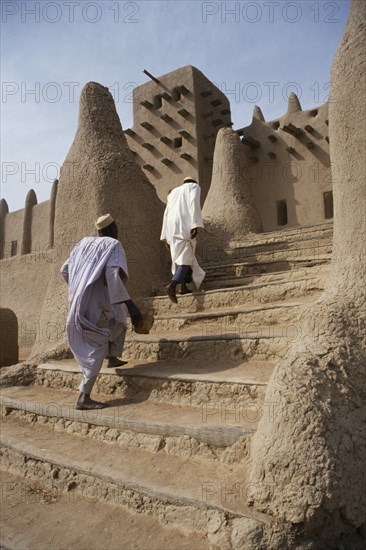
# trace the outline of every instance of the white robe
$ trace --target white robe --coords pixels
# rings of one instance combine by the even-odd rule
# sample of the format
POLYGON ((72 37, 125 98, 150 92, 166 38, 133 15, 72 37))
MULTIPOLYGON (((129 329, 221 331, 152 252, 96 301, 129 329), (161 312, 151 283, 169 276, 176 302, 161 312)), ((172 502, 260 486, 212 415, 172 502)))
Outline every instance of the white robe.
POLYGON ((70 347, 87 380, 98 374, 107 351, 110 334, 111 324, 116 323, 126 326, 127 307, 122 303, 130 298, 124 286, 128 278, 128 270, 125 252, 121 244, 115 239, 108 237, 86 237, 77 244, 72 251, 69 258, 61 268, 61 272, 69 287, 69 312, 67 320, 67 334, 70 347), (97 325, 103 313, 111 323, 108 328, 103 328, 97 325), (119 275, 121 268, 124 278, 123 283, 119 275))
POLYGON ((200 188, 198 183, 186 183, 172 190, 168 196, 166 209, 164 215, 161 240, 166 240, 169 245, 172 259, 172 273, 175 273, 177 266, 182 265, 190 265, 193 271, 192 278, 198 289, 204 279, 205 273, 199 265, 195 256, 196 243, 196 239, 191 239, 190 234, 191 229, 196 228, 203 228, 202 216, 200 202, 200 188))

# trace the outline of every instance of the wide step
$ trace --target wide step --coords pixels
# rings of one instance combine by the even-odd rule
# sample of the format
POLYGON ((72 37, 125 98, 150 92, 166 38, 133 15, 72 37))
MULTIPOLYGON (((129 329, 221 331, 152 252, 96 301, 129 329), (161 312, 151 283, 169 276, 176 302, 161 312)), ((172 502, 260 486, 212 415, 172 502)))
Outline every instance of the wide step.
POLYGON ((256 275, 296 270, 320 266, 329 264, 330 259, 330 255, 323 255, 316 257, 308 257, 293 259, 283 259, 273 260, 236 263, 214 266, 206 268, 206 273, 205 282, 212 282, 214 279, 220 281, 224 279, 233 278, 239 279, 249 275, 256 275))
POLYGON ((199 327, 202 332, 211 332, 215 329, 222 331, 229 330, 231 326, 242 325, 265 324, 269 325, 276 324, 280 321, 284 323, 295 320, 298 316, 302 307, 307 303, 304 299, 293 302, 254 305, 250 307, 237 306, 222 308, 212 309, 208 311, 189 313, 180 313, 180 312, 163 315, 155 316, 153 328, 153 332, 181 330, 188 328, 199 327))
POLYGON ((151 333, 147 335, 131 335, 126 338, 123 354, 124 360, 143 360, 151 362, 162 360, 176 360, 185 359, 210 361, 223 360, 247 360, 251 358, 259 360, 274 359, 284 357, 290 346, 301 338, 301 324, 289 321, 287 325, 256 325, 238 322, 222 330, 207 325, 195 330, 183 330, 176 332, 151 333))
MULTIPOLYGON (((113 395, 121 399, 137 400, 143 402, 148 400, 193 407, 233 407, 244 403, 261 404, 264 398, 265 388, 273 370, 274 363, 269 361, 262 362, 254 361, 212 361, 208 362, 196 361, 161 361, 156 363, 130 362, 126 366, 115 369, 102 369, 98 377, 94 391, 104 396, 113 395)), ((35 384, 54 389, 70 389, 77 391, 81 378, 80 369, 73 360, 41 364, 36 370, 35 384)))
POLYGON ((329 266, 321 266, 292 271, 258 275, 247 276, 233 280, 204 282, 206 288, 213 286, 211 290, 196 292, 192 294, 178 297, 178 304, 173 304, 165 294, 163 295, 144 299, 143 304, 145 309, 157 315, 163 315, 167 313, 194 313, 241 304, 245 306, 252 304, 261 304, 293 299, 306 296, 315 297, 323 291, 325 283, 329 270, 329 266), (217 288, 218 284, 222 287, 217 288))
POLYGON ((166 439, 189 437, 212 448, 221 447, 228 447, 234 444, 240 439, 251 434, 256 427, 262 412, 259 408, 240 403, 235 407, 223 409, 211 404, 206 404, 200 407, 187 407, 147 401, 108 398, 103 400, 107 408, 94 411, 82 411, 74 409, 76 396, 67 391, 35 386, 28 387, 15 387, 4 389, 0 398, 0 403, 6 417, 17 412, 19 417, 33 424, 37 422, 48 423, 58 429, 64 429, 69 433, 102 437, 109 441, 117 441, 138 446, 148 445, 153 450, 169 449, 166 439), (155 436, 157 437, 145 438, 140 435, 155 436), (96 426, 105 430, 95 430, 96 426))
POLYGON ((315 226, 284 229, 265 233, 251 234, 247 241, 232 243, 228 248, 219 248, 204 237, 198 241, 197 252, 200 258, 205 264, 238 257, 243 258, 249 255, 284 251, 297 250, 307 248, 312 249, 326 245, 332 245, 333 239, 333 223, 328 223, 315 226))
MULTIPOLYGON (((10 473, 33 479, 38 479, 49 486, 65 492, 73 491, 90 497, 112 502, 117 494, 119 503, 133 511, 145 512, 161 518, 167 522, 195 532, 205 533, 207 529, 207 514, 218 512, 229 519, 238 516, 250 517, 254 514, 246 505, 247 472, 244 466, 231 466, 216 464, 202 464, 188 459, 141 450, 107 445, 102 442, 78 438, 62 432, 51 432, 47 426, 37 424, 31 429, 10 419, 2 424, 2 467, 10 473)), ((256 519, 266 519, 262 514, 255 514, 256 519)))

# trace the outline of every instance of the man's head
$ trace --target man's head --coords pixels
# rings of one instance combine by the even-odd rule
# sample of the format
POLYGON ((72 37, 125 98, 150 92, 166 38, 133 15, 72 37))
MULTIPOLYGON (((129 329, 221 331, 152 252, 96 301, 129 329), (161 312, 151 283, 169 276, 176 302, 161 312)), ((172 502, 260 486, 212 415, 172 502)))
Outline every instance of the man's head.
POLYGON ((197 181, 193 178, 191 177, 188 177, 184 178, 183 182, 184 184, 187 183, 196 183, 197 185, 197 181))
POLYGON ((98 236, 105 237, 110 237, 116 239, 118 238, 118 229, 116 224, 114 220, 110 214, 105 214, 96 220, 95 226, 98 232, 98 236))

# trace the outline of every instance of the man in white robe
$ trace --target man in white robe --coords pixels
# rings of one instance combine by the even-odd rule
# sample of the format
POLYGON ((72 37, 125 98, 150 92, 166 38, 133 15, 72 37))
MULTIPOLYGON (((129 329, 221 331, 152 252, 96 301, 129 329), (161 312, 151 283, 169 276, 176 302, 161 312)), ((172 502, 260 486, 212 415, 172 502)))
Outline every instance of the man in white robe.
POLYGON ((125 287, 128 276, 126 255, 121 243, 117 240, 118 234, 117 227, 111 215, 107 214, 99 218, 96 223, 99 237, 85 237, 73 249, 68 259, 61 268, 61 272, 69 288, 69 312, 67 320, 67 334, 70 347, 83 373, 83 380, 80 386, 80 394, 76 405, 76 409, 91 409, 102 408, 104 405, 90 399, 90 394, 102 365, 104 358, 108 355, 108 367, 115 367, 125 363, 118 359, 122 354, 127 325, 125 320, 128 312, 135 327, 140 321, 142 315, 131 299, 125 287))
POLYGON ((202 215, 200 201, 200 187, 193 178, 187 177, 180 186, 172 190, 169 194, 167 200, 167 204, 164 215, 161 240, 165 242, 167 247, 170 251, 172 260, 172 281, 166 288, 169 298, 175 303, 177 303, 176 291, 177 284, 181 285, 180 294, 186 294, 191 292, 186 285, 193 280, 197 288, 199 288, 205 276, 205 272, 200 267, 195 256, 196 243, 196 239, 198 228, 203 228, 202 215))

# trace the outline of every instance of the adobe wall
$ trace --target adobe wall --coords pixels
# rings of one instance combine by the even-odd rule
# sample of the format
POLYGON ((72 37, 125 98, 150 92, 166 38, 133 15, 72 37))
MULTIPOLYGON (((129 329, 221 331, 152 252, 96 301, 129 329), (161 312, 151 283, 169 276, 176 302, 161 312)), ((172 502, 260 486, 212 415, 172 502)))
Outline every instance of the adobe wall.
POLYGON ((4 241, 3 258, 7 258, 11 257, 12 253, 12 242, 16 242, 16 255, 20 255, 21 253, 22 238, 23 232, 23 227, 24 209, 7 213, 5 217, 4 228, 4 241))
MULTIPOLYGON (((273 525, 266 530, 267 546, 274 550, 298 548, 364 548, 366 535, 366 494, 364 488, 366 473, 365 437, 366 399, 365 377, 366 355, 366 261, 364 239, 366 232, 366 178, 364 158, 366 147, 365 125, 366 121, 366 3, 362 0, 353 0, 346 28, 332 65, 329 120, 335 211, 332 268, 325 292, 316 303, 305 310, 299 332, 301 336, 290 351, 286 359, 277 365, 267 387, 265 401, 275 406, 273 417, 262 416, 252 442, 253 461, 249 499, 255 510, 268 513, 274 518, 273 525)), ((251 547, 259 550, 263 545, 247 540, 251 547)))
POLYGON ((290 98, 289 113, 275 120, 267 122, 254 115, 252 124, 240 130, 238 134, 243 135, 243 153, 246 159, 247 168, 244 178, 251 188, 255 204, 261 216, 264 231, 270 231, 285 227, 317 224, 326 222, 323 193, 332 191, 332 178, 330 164, 329 147, 328 104, 305 111, 298 110, 301 106, 295 98, 290 98), (277 202, 285 200, 287 204, 288 223, 284 226, 278 223, 277 214, 277 202))
POLYGON ((50 250, 50 234, 53 229, 54 220, 52 214, 52 210, 55 206, 55 198, 57 190, 57 179, 52 186, 53 199, 37 204, 37 199, 33 190, 29 191, 25 203, 25 208, 12 212, 6 212, 7 208, 2 210, 2 244, 3 256, 1 261, 0 280, 0 299, 2 307, 8 308, 14 312, 18 320, 19 332, 19 346, 21 350, 31 348, 40 337, 39 320, 46 292, 51 266, 57 259, 58 249, 50 250), (16 244, 16 255, 13 244, 14 240, 16 244))
POLYGON ((50 208, 50 201, 45 201, 41 203, 34 206, 32 210, 31 242, 31 250, 34 251, 44 250, 47 246, 49 242, 49 230, 50 208))
POLYGON ((128 144, 134 155, 135 161, 142 167, 150 181, 156 189, 160 199, 165 202, 169 191, 182 183, 184 177, 190 176, 199 180, 202 191, 202 202, 206 196, 210 185, 215 138, 219 128, 232 125, 229 101, 223 93, 198 70, 190 65, 158 77, 157 82, 152 81, 135 88, 133 95, 133 127, 125 130, 128 144))
POLYGON ((46 249, 52 240, 54 221, 54 213, 58 179, 54 181, 51 192, 52 198, 50 200, 37 204, 37 199, 33 189, 28 192, 25 203, 25 208, 12 212, 1 212, 1 225, 2 233, 1 237, 2 251, 2 255, 1 259, 7 259, 11 257, 38 252, 46 249))
MULTIPOLYGON (((0 273, 0 299, 2 307, 13 310, 18 319, 19 335, 19 346, 20 350, 29 349, 33 346, 35 342, 41 338, 39 324, 40 316, 47 288, 51 266, 54 259, 50 254, 40 254, 19 255, 2 261, 0 273)), ((47 335, 43 334, 43 338, 47 338, 47 335)))

